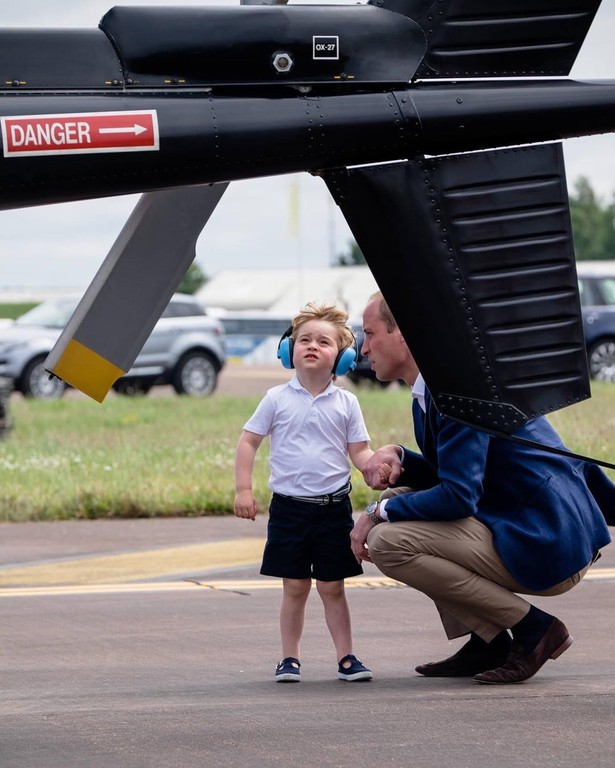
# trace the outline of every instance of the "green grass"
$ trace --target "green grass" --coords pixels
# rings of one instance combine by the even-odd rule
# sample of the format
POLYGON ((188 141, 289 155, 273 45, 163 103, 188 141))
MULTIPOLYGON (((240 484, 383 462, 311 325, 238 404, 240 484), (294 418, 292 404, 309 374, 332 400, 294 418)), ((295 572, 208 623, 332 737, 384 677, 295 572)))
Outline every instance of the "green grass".
POLYGON ((34 307, 37 306, 38 302, 28 302, 14 303, 0 303, 0 318, 15 319, 34 307))
MULTIPOLYGON (((26 401, 16 395, 10 405, 15 427, 0 444, 0 520, 9 521, 56 519, 231 514, 233 502, 235 449, 242 427, 261 398, 217 395, 204 400, 151 396, 143 398, 112 397, 102 405, 72 396, 56 402, 26 401)), ((604 384, 595 386, 593 399, 556 413, 550 418, 572 450, 612 461, 615 456, 615 386, 604 384)), ((410 394, 404 389, 357 390, 374 446, 396 441, 411 446, 410 394)), ((255 492, 263 510, 268 505, 268 442, 258 452, 254 481, 255 492)), ((363 484, 360 474, 354 470, 352 499, 355 508, 360 508, 378 495, 363 484)))

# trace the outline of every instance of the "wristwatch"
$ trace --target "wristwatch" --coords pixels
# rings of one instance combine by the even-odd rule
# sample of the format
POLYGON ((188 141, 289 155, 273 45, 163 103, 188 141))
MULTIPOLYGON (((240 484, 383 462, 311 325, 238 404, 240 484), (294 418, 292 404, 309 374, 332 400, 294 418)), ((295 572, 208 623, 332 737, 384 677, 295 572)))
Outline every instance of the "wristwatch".
POLYGON ((380 502, 372 502, 365 508, 365 513, 374 525, 384 522, 382 518, 376 514, 376 510, 380 502))

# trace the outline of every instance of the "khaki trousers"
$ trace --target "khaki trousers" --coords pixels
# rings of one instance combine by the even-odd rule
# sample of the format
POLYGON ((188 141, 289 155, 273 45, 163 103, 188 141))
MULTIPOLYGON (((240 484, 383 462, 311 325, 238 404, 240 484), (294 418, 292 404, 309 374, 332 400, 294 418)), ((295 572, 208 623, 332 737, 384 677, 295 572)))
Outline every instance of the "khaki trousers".
POLYGON ((509 629, 527 614, 531 605, 516 593, 550 596, 562 594, 577 584, 588 569, 590 564, 578 573, 545 591, 535 592, 529 590, 514 580, 494 548, 491 534, 488 528, 474 517, 451 521, 415 521, 378 524, 369 532, 367 543, 371 559, 384 574, 424 593, 435 602, 448 638, 452 639, 473 632, 489 643, 503 629, 509 629))

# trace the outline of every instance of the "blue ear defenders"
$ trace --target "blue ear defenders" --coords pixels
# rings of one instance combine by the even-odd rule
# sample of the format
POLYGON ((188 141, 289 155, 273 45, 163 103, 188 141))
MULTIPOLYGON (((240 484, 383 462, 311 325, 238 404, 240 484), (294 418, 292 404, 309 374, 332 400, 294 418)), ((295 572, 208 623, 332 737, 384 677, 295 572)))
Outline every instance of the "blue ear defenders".
POLYGON ((281 362, 284 368, 289 369, 294 369, 293 358, 294 341, 291 337, 292 331, 292 326, 289 326, 280 339, 277 350, 277 357, 281 362))
MULTIPOLYGON (((332 373, 336 376, 342 376, 353 370, 356 366, 359 356, 356 341, 355 339, 352 345, 342 349, 338 354, 335 360, 332 373)), ((290 369, 294 369, 293 359, 294 341, 291 336, 292 332, 292 326, 289 327, 282 336, 278 344, 277 357, 285 368, 290 369)))

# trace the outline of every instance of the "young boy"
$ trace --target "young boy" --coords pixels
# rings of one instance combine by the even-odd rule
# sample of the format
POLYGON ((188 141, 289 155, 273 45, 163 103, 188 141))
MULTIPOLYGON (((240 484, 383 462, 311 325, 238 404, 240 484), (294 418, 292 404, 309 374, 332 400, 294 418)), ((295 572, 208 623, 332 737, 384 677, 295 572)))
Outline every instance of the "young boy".
POLYGON ((334 385, 335 371, 340 368, 338 360, 354 345, 354 338, 347 325, 348 314, 334 305, 309 304, 293 319, 289 336, 279 343, 287 345, 288 367, 295 367, 296 375, 287 383, 270 389, 245 426, 237 447, 235 475, 236 479, 235 516, 254 520, 259 510, 252 491, 252 474, 256 453, 266 435, 271 435, 269 484, 273 494, 269 510, 268 535, 260 574, 283 578, 283 592, 280 616, 282 659, 276 667, 275 679, 279 682, 300 682, 300 643, 304 622, 306 604, 313 578, 324 607, 325 618, 339 660, 337 678, 348 681, 372 680, 372 673, 352 653, 351 621, 343 579, 363 572, 352 552, 349 538, 353 523, 350 499, 350 469, 348 456, 360 471, 373 452, 368 445, 369 438, 356 396, 334 385))

